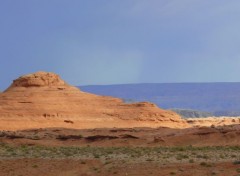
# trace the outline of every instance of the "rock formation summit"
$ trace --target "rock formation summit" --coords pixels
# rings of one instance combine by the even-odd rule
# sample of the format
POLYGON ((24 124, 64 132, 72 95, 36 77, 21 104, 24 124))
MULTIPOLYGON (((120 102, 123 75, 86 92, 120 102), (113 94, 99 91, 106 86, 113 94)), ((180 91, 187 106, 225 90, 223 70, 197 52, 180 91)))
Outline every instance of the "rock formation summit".
POLYGON ((10 124, 18 129, 26 127, 26 128, 41 127, 65 127, 71 125, 75 128, 102 127, 138 126, 138 124, 145 126, 162 126, 179 127, 186 126, 186 122, 179 117, 176 113, 158 108, 156 105, 148 102, 143 102, 130 104, 124 103, 121 99, 110 97, 96 95, 80 91, 79 89, 66 83, 56 74, 48 72, 37 72, 35 73, 26 75, 14 80, 11 86, 0 95, 0 114, 1 126, 10 124))

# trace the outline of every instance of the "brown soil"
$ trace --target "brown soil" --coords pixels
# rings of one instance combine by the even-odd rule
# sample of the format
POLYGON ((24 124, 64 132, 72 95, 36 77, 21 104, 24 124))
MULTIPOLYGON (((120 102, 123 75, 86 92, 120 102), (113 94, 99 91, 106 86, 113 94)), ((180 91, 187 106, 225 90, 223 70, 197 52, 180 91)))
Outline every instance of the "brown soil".
POLYGON ((40 176, 81 176, 110 176, 114 175, 119 176, 146 176, 150 175, 167 176, 175 175, 182 176, 204 176, 202 175, 210 176, 214 175, 223 176, 237 176, 239 173, 240 166, 234 164, 230 162, 225 163, 217 162, 210 166, 203 166, 198 163, 188 164, 190 163, 180 163, 163 165, 161 164, 148 162, 140 163, 123 163, 119 162, 106 164, 98 160, 84 160, 62 159, 11 159, 7 160, 0 160, 0 170, 1 168, 0 176, 33 176, 31 175, 40 176))

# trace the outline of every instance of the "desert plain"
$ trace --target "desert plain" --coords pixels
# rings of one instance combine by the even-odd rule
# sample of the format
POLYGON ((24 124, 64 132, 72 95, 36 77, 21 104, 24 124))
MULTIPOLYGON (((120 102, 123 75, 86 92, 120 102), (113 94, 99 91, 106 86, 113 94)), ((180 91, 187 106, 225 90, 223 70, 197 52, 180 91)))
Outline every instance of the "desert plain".
POLYGON ((203 176, 201 175, 240 176, 240 118, 234 117, 182 119, 177 113, 162 109, 150 102, 126 103, 117 98, 90 94, 66 83, 57 74, 46 72, 38 72, 22 76, 15 80, 5 91, 0 93, 0 176, 25 176, 36 175, 53 176, 57 175, 68 176, 91 176, 98 175, 103 176, 160 175, 203 176))

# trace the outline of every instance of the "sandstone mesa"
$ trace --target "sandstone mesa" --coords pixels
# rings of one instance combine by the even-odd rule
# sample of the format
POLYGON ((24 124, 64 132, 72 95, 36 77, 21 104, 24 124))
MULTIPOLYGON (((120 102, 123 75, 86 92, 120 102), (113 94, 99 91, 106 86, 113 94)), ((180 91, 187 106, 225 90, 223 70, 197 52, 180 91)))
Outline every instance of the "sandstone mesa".
POLYGON ((10 128, 16 129, 42 127, 69 127, 70 125, 74 128, 103 127, 123 127, 146 126, 151 127, 164 126, 178 128, 187 127, 188 123, 177 114, 171 111, 164 110, 159 108, 154 104, 147 102, 143 102, 130 104, 124 103, 121 99, 117 98, 96 95, 84 92, 75 87, 68 84, 64 81, 56 74, 48 72, 37 72, 32 74, 24 75, 13 81, 9 88, 0 94, 0 118, 1 122, 0 129, 4 129, 7 125, 10 128), (70 124, 65 122, 71 122, 70 124))

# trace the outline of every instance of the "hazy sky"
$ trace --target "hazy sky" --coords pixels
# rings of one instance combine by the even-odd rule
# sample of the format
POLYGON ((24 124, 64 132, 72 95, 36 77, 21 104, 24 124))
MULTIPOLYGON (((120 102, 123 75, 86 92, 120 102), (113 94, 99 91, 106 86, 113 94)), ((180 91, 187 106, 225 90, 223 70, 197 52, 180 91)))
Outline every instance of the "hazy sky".
POLYGON ((58 73, 68 82, 74 85, 130 83, 163 82, 215 82, 240 81, 240 0, 234 0, 0 0, 0 90, 4 90, 14 79, 23 74, 39 71, 49 71, 58 73))

